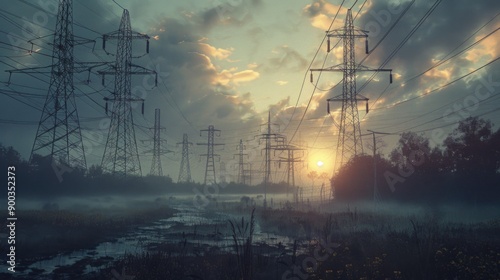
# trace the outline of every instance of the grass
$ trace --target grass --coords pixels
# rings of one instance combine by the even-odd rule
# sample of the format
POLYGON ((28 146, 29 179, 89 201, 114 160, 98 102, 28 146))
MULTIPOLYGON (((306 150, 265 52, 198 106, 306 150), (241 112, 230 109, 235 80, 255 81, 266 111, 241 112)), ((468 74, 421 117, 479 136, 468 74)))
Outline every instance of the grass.
POLYGON ((253 280, 253 261, 252 240, 255 228, 255 217, 254 219, 255 207, 251 214, 250 220, 246 222, 242 216, 241 220, 241 224, 236 221, 229 221, 231 228, 234 245, 237 259, 239 274, 239 279, 246 280, 253 280))
MULTIPOLYGON (((162 246, 156 246, 143 254, 128 254, 117 260, 109 260, 107 267, 88 275, 72 275, 71 279, 113 279, 113 273, 125 269, 128 275, 133 275, 135 280, 146 279, 196 279, 200 280, 251 279, 408 279, 500 279, 500 220, 471 224, 450 223, 444 222, 437 215, 409 216, 394 216, 350 209, 335 213, 304 212, 287 210, 258 210, 252 210, 250 217, 227 222, 226 227, 207 225, 204 231, 202 224, 191 227, 183 236, 181 244, 169 243, 169 239, 158 241, 162 246), (211 250, 188 241, 197 235, 220 231, 226 236, 231 236, 234 251, 211 250), (276 247, 268 250, 272 242, 256 244, 253 239, 257 222, 263 232, 273 232, 294 238, 295 242, 286 249, 276 247), (311 259, 319 253, 328 257, 312 263, 311 259), (283 278, 286 272, 297 268, 297 272, 283 278), (326 249, 319 244, 336 244, 326 249)), ((79 229, 83 234, 98 230, 103 231, 118 228, 128 229, 132 224, 143 222, 146 216, 155 215, 160 216, 160 212, 151 210, 125 217, 110 213, 104 216, 91 213, 46 212, 42 215, 39 211, 31 213, 31 219, 40 219, 39 224, 49 223, 58 230, 69 227, 70 231, 62 235, 69 239, 79 229)), ((92 265, 92 260, 85 260, 68 269, 61 269, 61 273, 79 270, 87 264, 92 265)), ((86 239, 76 240, 75 244, 86 239)), ((41 240, 43 235, 36 237, 41 240)))
POLYGON ((93 248, 102 242, 113 240, 116 236, 121 235, 126 231, 138 226, 143 225, 162 218, 171 217, 175 211, 166 207, 151 207, 153 208, 115 211, 96 210, 87 212, 64 210, 39 210, 19 211, 18 216, 24 226, 18 228, 17 243, 17 249, 21 257, 20 262, 25 265, 37 260, 81 249, 89 249, 93 248))

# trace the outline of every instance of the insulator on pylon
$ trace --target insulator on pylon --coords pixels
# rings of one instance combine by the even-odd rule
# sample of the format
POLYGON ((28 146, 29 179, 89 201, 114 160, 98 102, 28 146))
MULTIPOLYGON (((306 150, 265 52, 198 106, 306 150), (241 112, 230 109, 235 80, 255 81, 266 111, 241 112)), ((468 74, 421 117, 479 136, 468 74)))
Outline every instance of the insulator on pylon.
POLYGON ((366 103, 366 113, 370 112, 369 111, 369 106, 367 101, 366 103))
POLYGON ((106 40, 104 36, 103 35, 103 39, 102 46, 103 50, 105 50, 106 44, 106 40))
POLYGON ((142 109, 141 110, 143 116, 144 114, 144 102, 142 102, 142 109))
POLYGON ((108 102, 106 102, 105 105, 105 112, 107 116, 108 110, 108 102))
POLYGON ((155 77, 155 87, 157 87, 158 81, 158 76, 156 72, 155 77))
POLYGON ((394 83, 393 82, 393 79, 392 72, 390 72, 390 84, 394 83))
POLYGON ((150 43, 148 39, 146 42, 146 53, 149 53, 149 43, 150 43))
POLYGON ((102 84, 104 87, 105 83, 105 76, 103 73, 102 78, 102 84))
POLYGON ((90 74, 91 72, 89 68, 88 72, 88 76, 87 79, 86 83, 87 81, 87 84, 90 84, 90 74))
POLYGON ((310 76, 310 82, 313 83, 313 74, 311 71, 310 76))
POLYGON ((327 103, 327 113, 330 114, 330 104, 328 100, 327 103))
POLYGON ((328 36, 327 45, 327 51, 329 54, 330 50, 330 39, 328 36))
POLYGON ((366 54, 369 54, 368 40, 366 38, 365 43, 365 50, 366 54))

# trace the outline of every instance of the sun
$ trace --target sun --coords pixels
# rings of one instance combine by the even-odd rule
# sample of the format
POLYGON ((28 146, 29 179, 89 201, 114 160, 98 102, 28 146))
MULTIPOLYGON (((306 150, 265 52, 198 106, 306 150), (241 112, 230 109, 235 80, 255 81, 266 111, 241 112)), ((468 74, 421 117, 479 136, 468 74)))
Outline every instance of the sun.
POLYGON ((316 163, 318 167, 322 167, 324 165, 323 161, 319 161, 316 163))

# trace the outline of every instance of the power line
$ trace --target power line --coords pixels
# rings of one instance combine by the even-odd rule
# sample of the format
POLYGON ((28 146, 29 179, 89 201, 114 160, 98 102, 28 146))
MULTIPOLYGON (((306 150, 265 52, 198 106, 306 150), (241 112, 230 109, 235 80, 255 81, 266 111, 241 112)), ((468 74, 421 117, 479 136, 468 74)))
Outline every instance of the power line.
MULTIPOLYGON (((307 69, 304 74, 303 80, 301 86, 298 97, 290 118, 290 121, 292 120, 298 106, 305 83, 309 70, 312 66, 323 44, 327 38, 327 33, 325 33, 325 35, 322 40, 317 49, 307 69)), ((338 9, 328 29, 329 30, 331 29, 345 1, 346 0, 343 0, 338 9)), ((283 131, 286 131, 290 123, 290 122, 285 126, 285 127, 283 131)), ((326 60, 326 56, 325 59, 323 63, 323 67, 324 65, 326 60)), ((294 133, 295 134, 298 129, 299 125, 294 133)), ((312 94, 313 96, 314 94, 314 90, 312 94)), ((293 137, 292 137, 290 141, 292 141, 293 137)))
POLYGON ((500 59, 500 57, 498 57, 493 60, 472 71, 453 80, 443 85, 433 89, 429 91, 424 94, 413 97, 396 103, 391 105, 385 106, 387 107, 377 108, 378 109, 386 109, 393 108, 397 106, 413 100, 428 96, 433 93, 438 91, 452 84, 469 76, 486 67, 500 59))
MULTIPOLYGON (((441 2, 441 0, 437 0, 431 7, 417 23, 412 29, 406 36, 383 62, 380 67, 385 67, 389 62, 399 51, 408 41, 413 35, 421 26, 433 12, 441 2)), ((358 93, 359 93, 371 82, 377 73, 376 72, 372 74, 372 76, 359 88, 358 93)), ((375 101, 375 103, 379 100, 380 96, 375 101)))
MULTIPOLYGON (((406 84, 411 81, 423 75, 433 69, 443 64, 470 49, 492 35, 497 32, 500 28, 498 28, 488 34, 470 45, 463 49, 459 52, 449 57, 448 56, 450 55, 467 41, 471 38, 487 25, 495 19, 500 13, 497 13, 494 17, 484 24, 478 29, 469 36, 460 44, 451 51, 439 61, 432 66, 426 70, 408 79, 401 83, 401 85, 406 84)), ((385 94, 389 86, 387 86, 379 95, 376 100, 374 104, 380 99, 383 94, 385 94)), ((376 110, 379 108, 373 108, 370 110, 376 110)))

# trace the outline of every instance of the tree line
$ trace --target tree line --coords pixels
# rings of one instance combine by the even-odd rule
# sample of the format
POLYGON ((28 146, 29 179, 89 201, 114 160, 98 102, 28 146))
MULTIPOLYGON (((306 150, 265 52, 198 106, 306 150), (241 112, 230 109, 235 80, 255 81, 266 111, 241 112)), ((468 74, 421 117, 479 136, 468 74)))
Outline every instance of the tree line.
POLYGON ((430 140, 423 135, 413 132, 406 132, 401 135, 396 147, 387 157, 363 155, 355 157, 345 164, 331 180, 337 198, 345 200, 368 200, 373 199, 375 182, 373 168, 375 159, 377 176, 376 183, 380 199, 388 200, 424 202, 440 202, 451 201, 491 203, 498 202, 500 197, 500 129, 494 132, 490 121, 475 117, 470 117, 459 122, 458 127, 445 137, 443 142, 431 147, 430 140))

